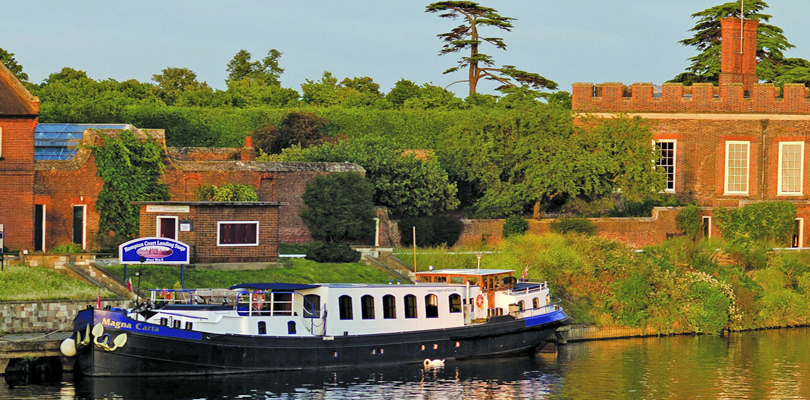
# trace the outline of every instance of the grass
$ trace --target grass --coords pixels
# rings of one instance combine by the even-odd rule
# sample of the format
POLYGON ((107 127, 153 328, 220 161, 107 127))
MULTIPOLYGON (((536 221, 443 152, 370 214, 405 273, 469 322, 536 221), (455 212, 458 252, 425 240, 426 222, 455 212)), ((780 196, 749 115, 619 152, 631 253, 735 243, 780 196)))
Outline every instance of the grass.
MULTIPOLYGON (((0 301, 32 301, 55 300, 78 300, 95 299, 99 292, 99 288, 89 283, 76 280, 70 277, 45 268, 21 266, 5 266, 4 271, 0 273, 0 301)), ((113 298, 118 297, 113 293, 102 289, 101 294, 103 298, 113 298)))
MULTIPOLYGON (((392 277, 387 273, 376 268, 356 263, 338 264, 319 263, 303 259, 293 259, 287 265, 280 267, 271 267, 259 270, 244 270, 226 271, 186 268, 185 272, 184 283, 185 288, 221 288, 243 283, 271 282, 292 283, 387 283, 392 277)), ((140 286, 142 290, 158 288, 172 288, 179 284, 180 278, 180 267, 151 265, 141 266, 134 265, 127 268, 134 287, 138 285, 137 279, 134 275, 136 271, 142 270, 140 286)), ((123 279, 123 266, 113 266, 105 268, 111 273, 123 279)))

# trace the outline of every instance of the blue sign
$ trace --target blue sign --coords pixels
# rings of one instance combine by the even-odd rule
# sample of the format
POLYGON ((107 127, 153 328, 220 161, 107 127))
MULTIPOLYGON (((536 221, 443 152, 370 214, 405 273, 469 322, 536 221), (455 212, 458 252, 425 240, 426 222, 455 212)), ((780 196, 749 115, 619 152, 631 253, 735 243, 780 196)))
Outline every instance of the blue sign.
POLYGON ((121 264, 135 264, 139 263, 148 264, 190 264, 190 256, 189 245, 179 241, 167 238, 149 237, 135 239, 120 245, 119 250, 121 264))

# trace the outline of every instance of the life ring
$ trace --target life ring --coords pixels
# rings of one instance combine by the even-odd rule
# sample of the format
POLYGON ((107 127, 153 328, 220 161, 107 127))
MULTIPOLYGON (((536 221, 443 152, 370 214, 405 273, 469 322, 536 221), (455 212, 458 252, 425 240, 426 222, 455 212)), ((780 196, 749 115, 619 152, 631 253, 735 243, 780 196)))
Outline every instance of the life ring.
POLYGON ((261 309, 265 301, 265 297, 264 294, 260 293, 254 293, 253 296, 253 303, 254 309, 258 309, 257 310, 261 309))
POLYGON ((483 295, 479 294, 476 299, 476 305, 478 308, 482 308, 484 304, 484 299, 483 295))

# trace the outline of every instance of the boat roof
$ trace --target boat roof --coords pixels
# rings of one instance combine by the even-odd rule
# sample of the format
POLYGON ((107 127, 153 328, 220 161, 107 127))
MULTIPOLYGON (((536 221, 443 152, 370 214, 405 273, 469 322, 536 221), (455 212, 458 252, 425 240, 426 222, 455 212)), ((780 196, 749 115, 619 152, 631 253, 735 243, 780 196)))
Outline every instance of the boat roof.
POLYGON ((441 269, 443 270, 423 271, 417 272, 417 274, 422 275, 453 275, 476 276, 482 276, 503 274, 508 273, 510 274, 514 272, 514 270, 502 269, 441 269))
POLYGON ((314 284, 302 284, 280 283, 244 283, 232 286, 229 289, 253 289, 269 291, 288 292, 310 289, 319 287, 322 285, 314 284))

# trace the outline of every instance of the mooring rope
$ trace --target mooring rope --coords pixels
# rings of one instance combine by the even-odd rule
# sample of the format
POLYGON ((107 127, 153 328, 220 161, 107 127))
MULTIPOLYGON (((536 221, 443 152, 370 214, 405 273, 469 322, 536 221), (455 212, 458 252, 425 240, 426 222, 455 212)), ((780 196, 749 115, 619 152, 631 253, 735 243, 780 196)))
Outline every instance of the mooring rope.
POLYGON ((43 335, 30 338, 14 339, 9 339, 2 336, 0 336, 0 341, 17 342, 21 342, 35 340, 48 337, 49 335, 61 332, 63 332, 63 329, 58 329, 58 330, 43 334, 43 335))

